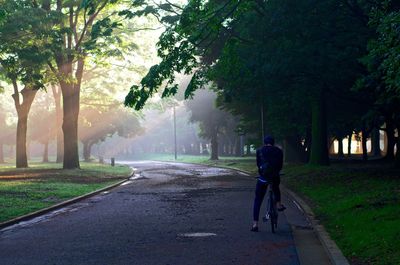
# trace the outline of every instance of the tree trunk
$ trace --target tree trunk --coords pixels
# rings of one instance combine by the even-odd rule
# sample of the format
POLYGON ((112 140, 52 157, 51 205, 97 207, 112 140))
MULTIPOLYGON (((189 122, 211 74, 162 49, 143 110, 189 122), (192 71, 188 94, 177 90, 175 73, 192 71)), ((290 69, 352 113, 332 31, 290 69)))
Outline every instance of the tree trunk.
POLYGON ((223 156, 225 155, 225 151, 224 148, 225 150, 225 145, 223 143, 219 142, 218 145, 218 156, 223 156))
POLYGON ((353 132, 351 132, 348 137, 348 147, 347 145, 348 152, 347 157, 350 158, 351 156, 351 148, 352 138, 353 132))
POLYGON ((49 142, 48 139, 44 144, 43 160, 44 164, 45 163, 49 162, 48 154, 48 150, 49 142))
POLYGON ((186 151, 183 153, 188 154, 192 155, 193 153, 192 146, 190 142, 185 142, 184 144, 185 150, 186 151))
POLYGON ((329 156, 327 142, 327 118, 325 102, 324 96, 322 93, 319 97, 311 101, 312 107, 312 123, 311 150, 310 159, 309 163, 316 165, 329 165, 329 156))
MULTIPOLYGON (((75 69, 73 60, 74 60, 73 56, 65 56, 56 57, 59 73, 62 76, 76 79, 76 82, 72 83, 63 78, 59 80, 63 101, 63 122, 62 126, 64 137, 64 146, 63 169, 73 169, 80 168, 79 160, 78 139, 78 122, 80 103, 80 91, 83 72, 84 64, 84 57, 83 53, 77 60, 76 69, 75 69)), ((67 42, 71 45, 70 41, 67 42)))
POLYGON ((16 156, 15 147, 15 145, 11 145, 9 149, 8 156, 10 159, 11 159, 16 156))
POLYGON ((63 118, 61 104, 61 92, 54 86, 52 86, 52 89, 55 102, 56 122, 56 132, 57 130, 56 137, 56 145, 57 153, 56 162, 59 163, 63 162, 63 158, 64 152, 63 147, 64 149, 63 142, 63 137, 62 122, 63 118))
POLYGON ((395 165, 398 168, 400 168, 400 126, 397 126, 397 135, 396 148, 395 165))
POLYGON ((243 158, 244 154, 244 142, 245 138, 244 135, 241 135, 240 138, 240 156, 242 156, 243 158))
POLYGON ((386 160, 390 160, 390 161, 394 160, 395 156, 394 155, 394 147, 396 143, 394 127, 392 121, 386 121, 386 126, 387 144, 387 149, 386 147, 387 152, 385 158, 386 160))
MULTIPOLYGON (((91 161, 92 148, 94 144, 91 142, 88 147, 88 150, 87 150, 89 161, 91 161)), ((128 150, 129 152, 129 149, 128 150)))
POLYGON ((202 143, 202 153, 201 151, 202 155, 208 155, 209 153, 208 148, 207 150, 207 145, 204 143, 202 143))
POLYGON ((335 139, 333 138, 329 140, 328 143, 328 154, 331 155, 335 154, 334 145, 334 141, 335 139))
POLYGON ((242 150, 242 141, 241 136, 237 136, 239 137, 236 137, 235 142, 235 146, 234 151, 235 149, 234 153, 236 157, 238 157, 242 156, 243 151, 242 150))
POLYGON ((4 163, 5 162, 4 159, 4 157, 3 144, 4 143, 0 142, 0 163, 4 163))
POLYGON ((16 148, 16 167, 19 168, 24 168, 28 167, 27 156, 26 140, 27 132, 27 117, 26 115, 22 116, 18 115, 17 129, 16 148))
POLYGON ((363 155, 362 157, 363 161, 367 161, 368 159, 367 144, 367 140, 368 134, 365 127, 365 122, 363 122, 362 129, 362 147, 363 155))
POLYGON ((338 139, 338 156, 341 158, 345 157, 344 156, 343 142, 343 138, 339 138, 341 139, 338 139))
MULTIPOLYGON (((6 130, 7 128, 6 122, 6 118, 3 112, 4 111, 0 109, 0 127, 1 125, 4 129, 2 130, 6 130)), ((3 145, 4 138, 3 140, 1 136, 0 138, 0 163, 4 163, 4 149, 3 151, 4 143, 3 145)))
POLYGON ((70 85, 66 85, 67 87, 62 88, 63 96, 63 123, 62 127, 64 136, 64 152, 63 169, 71 169, 80 168, 79 160, 78 141, 78 126, 79 104, 79 91, 77 91, 70 85))
POLYGON ((249 156, 251 155, 251 146, 252 145, 248 144, 246 146, 246 155, 249 156))
POLYGON ((86 162, 90 162, 91 150, 91 146, 90 141, 84 141, 83 144, 83 153, 84 161, 86 162))
POLYGON ((218 144, 218 135, 216 131, 212 134, 211 141, 211 160, 218 160, 218 149, 219 151, 218 144))
POLYGON ((310 160, 311 147, 312 141, 312 130, 311 128, 307 128, 306 132, 306 136, 305 136, 303 145, 304 155, 304 161, 308 163, 310 160))
POLYGON ((372 132, 371 139, 372 156, 378 157, 381 156, 380 143, 380 131, 378 128, 374 128, 372 132))
POLYGON ((33 101, 38 90, 25 87, 25 88, 19 93, 16 81, 17 80, 13 80, 14 90, 14 94, 11 96, 13 97, 18 117, 17 125, 16 142, 16 168, 24 168, 28 167, 27 148, 26 144, 27 128, 27 124, 29 112, 33 101), (19 94, 21 95, 23 100, 20 104, 20 99, 19 94))
POLYGON ((297 136, 293 136, 291 137, 286 137, 284 140, 284 145, 283 143, 284 149, 284 158, 285 162, 293 163, 304 162, 304 158, 305 156, 303 147, 298 137, 297 136))
POLYGON ((200 152, 200 147, 201 143, 197 142, 194 142, 194 155, 198 155, 202 154, 200 152))

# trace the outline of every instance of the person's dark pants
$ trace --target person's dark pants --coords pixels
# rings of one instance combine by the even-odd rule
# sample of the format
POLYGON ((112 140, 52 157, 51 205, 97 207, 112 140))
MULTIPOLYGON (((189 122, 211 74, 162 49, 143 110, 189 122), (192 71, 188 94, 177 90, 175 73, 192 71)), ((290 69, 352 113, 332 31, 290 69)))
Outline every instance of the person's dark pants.
MULTIPOLYGON (((255 197, 253 209, 253 218, 254 222, 259 220, 259 216, 261 205, 266 193, 268 186, 268 184, 259 180, 257 180, 256 188, 255 193, 255 197)), ((272 189, 274 193, 276 202, 281 200, 281 195, 279 187, 280 181, 280 177, 276 177, 272 179, 272 189)))

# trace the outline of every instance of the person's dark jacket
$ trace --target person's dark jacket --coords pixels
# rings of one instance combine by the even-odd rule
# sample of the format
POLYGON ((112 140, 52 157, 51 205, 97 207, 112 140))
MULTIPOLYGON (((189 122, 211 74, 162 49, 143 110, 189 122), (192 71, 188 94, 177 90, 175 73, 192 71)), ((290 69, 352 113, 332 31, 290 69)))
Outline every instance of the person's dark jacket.
POLYGON ((279 172, 282 168, 283 164, 283 153, 281 149, 275 146, 263 145, 265 146, 260 147, 256 152, 257 164, 260 176, 263 177, 260 171, 260 168, 265 162, 272 166, 274 170, 273 169, 272 177, 279 177, 279 172))

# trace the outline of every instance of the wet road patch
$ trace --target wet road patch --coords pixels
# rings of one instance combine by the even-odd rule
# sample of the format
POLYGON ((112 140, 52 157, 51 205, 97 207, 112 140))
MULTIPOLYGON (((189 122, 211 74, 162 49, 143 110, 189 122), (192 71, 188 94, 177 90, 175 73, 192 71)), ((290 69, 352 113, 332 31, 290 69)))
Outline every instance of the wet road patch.
POLYGON ((192 237, 190 238, 197 237, 209 237, 216 236, 218 235, 214 233, 200 232, 197 232, 193 233, 186 233, 178 234, 178 237, 192 237))

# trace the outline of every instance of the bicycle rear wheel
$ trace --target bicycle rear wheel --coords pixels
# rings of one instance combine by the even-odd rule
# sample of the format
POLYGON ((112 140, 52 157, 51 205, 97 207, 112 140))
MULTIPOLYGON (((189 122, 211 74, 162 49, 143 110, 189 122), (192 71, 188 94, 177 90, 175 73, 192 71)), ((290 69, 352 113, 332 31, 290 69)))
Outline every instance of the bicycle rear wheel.
POLYGON ((272 217, 270 221, 271 225, 271 232, 274 233, 275 233, 275 225, 274 220, 272 217))
POLYGON ((277 229, 277 225, 278 217, 277 213, 275 213, 274 218, 273 217, 272 222, 274 225, 275 231, 277 229))
POLYGON ((270 193, 269 200, 269 212, 271 228, 271 232, 274 233, 277 226, 277 218, 276 211, 274 203, 273 195, 271 191, 270 193))

